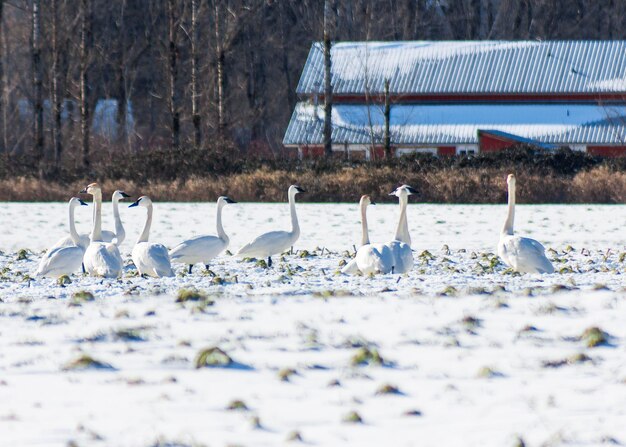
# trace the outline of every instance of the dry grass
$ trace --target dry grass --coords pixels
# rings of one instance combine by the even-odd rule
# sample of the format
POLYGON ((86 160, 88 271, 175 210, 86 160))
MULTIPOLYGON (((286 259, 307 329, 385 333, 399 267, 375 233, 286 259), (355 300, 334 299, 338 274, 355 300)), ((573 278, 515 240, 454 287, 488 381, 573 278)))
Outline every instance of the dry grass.
MULTIPOLYGON (((100 181, 104 191, 109 194, 116 189, 121 189, 134 196, 147 195, 158 201, 213 201, 217 196, 226 194, 239 201, 284 201, 288 184, 299 183, 308 193, 299 198, 303 201, 320 202, 356 202, 362 194, 370 194, 378 201, 392 200, 386 195, 400 183, 410 184, 420 190, 419 202, 447 203, 503 203, 506 199, 505 177, 511 169, 499 168, 471 168, 459 169, 445 168, 416 172, 398 172, 393 167, 383 166, 376 167, 356 166, 324 173, 307 170, 295 172, 262 168, 249 172, 207 177, 192 177, 183 181, 154 181, 140 185, 132 180, 106 180, 100 181)), ((599 166, 571 176, 531 172, 527 169, 516 170, 518 181, 518 202, 523 203, 622 203, 626 200, 626 173, 599 166)), ((71 182, 66 184, 24 177, 0 180, 0 201, 66 201, 94 179, 71 182)))

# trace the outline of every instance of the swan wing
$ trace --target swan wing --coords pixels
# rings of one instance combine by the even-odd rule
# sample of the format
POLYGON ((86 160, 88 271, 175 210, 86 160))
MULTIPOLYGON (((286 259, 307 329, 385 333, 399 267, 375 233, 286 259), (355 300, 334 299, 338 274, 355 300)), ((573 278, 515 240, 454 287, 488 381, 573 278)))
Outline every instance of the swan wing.
POLYGON ((357 264, 356 258, 352 258, 341 270, 341 273, 354 275, 359 273, 360 271, 357 264))
POLYGON ((282 252, 291 246, 295 241, 291 232, 283 231, 273 231, 261 235, 243 247, 237 252, 237 256, 256 256, 265 257, 282 252))
POLYGON ((184 241, 168 252, 172 262, 186 263, 193 264, 200 262, 208 262, 228 247, 228 241, 223 240, 216 236, 209 235, 207 236, 198 236, 184 241))
POLYGON ((380 273, 385 274, 391 272, 394 265, 392 252, 385 244, 368 244, 359 248, 355 257, 358 268, 363 274, 376 274, 380 273))
POLYGON ((51 250, 44 255, 39 264, 36 274, 38 276, 42 276, 59 277, 63 275, 68 275, 78 270, 82 264, 84 251, 81 247, 75 246, 68 247, 61 247, 51 250))
POLYGON ((545 255, 545 249, 543 245, 534 239, 524 237, 510 236, 502 239, 499 245, 499 254, 506 264, 518 272, 527 273, 554 273, 554 268, 552 264, 545 255))
POLYGON ((160 277, 170 277, 175 275, 172 269, 170 259, 167 248, 161 244, 149 244, 149 245, 146 251, 147 260, 150 264, 155 276, 160 277))
POLYGON ((94 242, 88 247, 84 257, 84 264, 88 273, 93 276, 99 276, 109 278, 115 278, 120 276, 123 265, 122 258, 116 245, 110 243, 94 242))
POLYGON ((390 251, 392 255, 394 268, 393 271, 398 274, 405 273, 411 270, 413 267, 414 262, 411 248, 408 244, 395 240, 391 242, 386 244, 385 244, 390 251))

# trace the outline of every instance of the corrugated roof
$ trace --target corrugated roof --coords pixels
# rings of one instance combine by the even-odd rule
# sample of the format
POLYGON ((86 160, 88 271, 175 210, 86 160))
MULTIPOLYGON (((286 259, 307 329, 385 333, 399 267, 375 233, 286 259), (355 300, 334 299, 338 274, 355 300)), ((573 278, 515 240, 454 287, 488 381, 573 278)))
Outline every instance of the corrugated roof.
MULTIPOLYGON (((390 129, 392 145, 425 145, 474 144, 478 143, 477 133, 478 129, 500 131, 549 144, 592 144, 603 145, 626 144, 626 107, 577 104, 462 104, 458 105, 394 105, 391 109, 390 129)), ((333 127, 332 141, 337 144, 381 144, 383 140, 384 119, 382 106, 350 105, 342 104, 333 106, 332 123, 333 127)), ((283 141, 284 145, 319 145, 323 143, 323 107, 301 102, 296 106, 283 141)))
MULTIPOLYGON (((334 44, 331 52, 333 89, 335 94, 363 94, 367 91, 373 94, 384 92, 384 79, 390 79, 390 91, 394 94, 470 94, 505 93, 514 94, 607 93, 626 92, 626 41, 413 41, 409 42, 344 42, 334 44)), ((322 43, 313 43, 296 91, 302 95, 322 94, 324 85, 322 43)))

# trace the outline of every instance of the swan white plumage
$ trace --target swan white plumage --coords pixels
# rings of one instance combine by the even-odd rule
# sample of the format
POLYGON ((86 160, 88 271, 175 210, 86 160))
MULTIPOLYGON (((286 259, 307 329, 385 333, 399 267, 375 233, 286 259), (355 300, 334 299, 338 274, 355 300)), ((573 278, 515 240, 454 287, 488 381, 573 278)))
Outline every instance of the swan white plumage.
POLYGON ((147 208, 147 215, 143 230, 138 239, 132 251, 132 259, 138 271, 141 276, 146 275, 156 277, 169 277, 174 276, 167 248, 163 245, 149 242, 149 234, 151 226, 153 213, 153 204, 151 200, 148 196, 142 196, 128 207, 141 206, 147 208))
POLYGON ((411 239, 408 227, 407 212, 408 196, 417 193, 415 189, 407 185, 402 185, 388 195, 393 195, 399 198, 400 210, 400 216, 394 240, 386 244, 393 254, 394 263, 393 272, 398 274, 405 273, 411 270, 414 262, 411 247, 411 239))
MULTIPOLYGON (((112 199, 113 209, 116 231, 102 230, 102 240, 105 242, 115 242, 119 247, 125 238, 125 232, 119 213, 118 205, 119 201, 130 196, 123 191, 117 190, 113 193, 112 199)), ((78 245, 86 249, 90 242, 90 234, 79 234, 79 243, 75 244, 71 236, 66 236, 57 241, 50 249, 51 250, 61 247, 72 246, 78 245)))
POLYGON ((299 237, 300 231, 295 206, 295 196, 299 193, 306 192, 297 185, 291 185, 288 190, 288 195, 292 225, 292 231, 274 231, 263 234, 244 246, 237 252, 237 256, 246 256, 266 258, 268 266, 272 266, 272 261, 271 256, 282 252, 293 246, 299 237))
POLYGON ((115 278, 120 276, 123 268, 123 262, 117 245, 110 242, 103 241, 101 224, 102 191, 97 183, 92 183, 80 192, 93 195, 94 211, 94 215, 92 231, 90 235, 90 243, 85 252, 83 259, 85 270, 92 276, 96 276, 110 278, 115 278))
POLYGON ((394 262, 393 255, 390 248, 384 244, 370 244, 366 211, 368 205, 373 203, 368 195, 363 195, 360 200, 359 205, 361 215, 362 231, 362 243, 355 256, 342 270, 342 273, 353 274, 360 272, 366 275, 380 273, 385 274, 391 272, 394 266, 394 262))
POLYGON ((81 199, 74 197, 69 202, 69 221, 70 239, 72 245, 65 244, 65 238, 58 242, 44 254, 39 264, 36 272, 36 276, 58 277, 74 273, 81 266, 86 246, 82 246, 80 238, 75 228, 74 215, 74 210, 78 205, 88 206, 81 199), (62 243, 62 245, 57 244, 62 243))
POLYGON ((193 265, 199 263, 203 263, 208 271, 209 267, 209 262, 227 248, 229 244, 229 237, 225 232, 222 225, 222 209, 227 204, 237 203, 226 196, 220 196, 217 201, 216 226, 217 236, 210 235, 202 236, 197 236, 184 241, 169 251, 169 254, 171 262, 188 264, 189 268, 188 271, 191 275, 193 265))
POLYGON ((521 273, 554 273, 554 267, 545 255, 545 249, 542 244, 533 239, 514 235, 514 220, 516 195, 516 179, 513 174, 509 174, 507 178, 508 192, 508 210, 507 217, 501 231, 500 238, 498 245, 498 254, 505 264, 514 270, 521 273))

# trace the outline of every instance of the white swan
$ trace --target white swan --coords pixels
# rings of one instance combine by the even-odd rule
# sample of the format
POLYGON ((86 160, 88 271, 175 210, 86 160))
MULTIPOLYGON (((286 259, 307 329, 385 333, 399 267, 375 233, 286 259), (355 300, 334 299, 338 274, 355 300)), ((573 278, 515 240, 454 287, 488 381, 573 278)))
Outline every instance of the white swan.
POLYGON ((361 214, 362 232, 362 243, 355 256, 342 270, 342 273, 353 274, 360 272, 366 275, 380 273, 386 274, 392 271, 394 264, 393 255, 390 248, 384 244, 371 244, 369 239, 367 219, 366 211, 369 204, 374 204, 368 195, 363 195, 360 200, 359 205, 361 214))
POLYGON ((153 213, 153 205, 151 199, 147 196, 142 196, 128 207, 141 206, 147 208, 147 218, 143 230, 136 243, 132 251, 132 259, 138 271, 141 276, 146 275, 156 277, 169 277, 174 276, 167 248, 163 244, 148 243, 153 213))
POLYGON ((85 252, 83 259, 84 266, 87 272, 92 276, 97 276, 109 278, 115 278, 120 276, 123 268, 123 262, 117 245, 112 243, 103 241, 101 224, 102 191, 97 183, 93 183, 80 192, 93 195, 94 211, 93 227, 90 236, 90 243, 85 252))
POLYGON ((229 238, 224 231, 222 224, 222 208, 227 204, 237 203, 226 196, 220 196, 217 201, 217 213, 216 222, 217 236, 210 235, 204 236, 196 236, 181 243, 169 251, 171 262, 188 264, 189 268, 189 274, 191 274, 193 265, 199 263, 203 263, 208 271, 209 267, 209 262, 227 248, 229 243, 229 238))
MULTIPOLYGON (((120 218, 118 206, 119 200, 131 197, 123 191, 117 190, 113 194, 112 199, 113 209, 116 231, 102 230, 102 241, 107 242, 113 242, 115 239, 115 243, 118 247, 125 240, 125 233, 123 225, 120 218)), ((50 249, 51 250, 58 248, 78 245, 86 249, 90 242, 90 234, 79 234, 79 243, 75 244, 71 236, 66 236, 57 241, 50 249)), ((75 228, 74 222, 72 218, 72 226, 75 228)))
POLYGON ((288 194, 292 226, 292 231, 273 231, 261 235, 243 247, 238 251, 237 256, 244 256, 267 258, 268 267, 272 265, 272 260, 270 256, 283 252, 292 246, 299 238, 300 232, 295 206, 295 198, 296 194, 306 192, 297 185, 291 185, 288 190, 288 194))
POLYGON ((45 253, 40 262, 35 276, 59 277, 73 273, 81 266, 86 245, 81 245, 81 241, 75 227, 74 216, 74 211, 75 207, 80 205, 87 206, 81 199, 74 197, 69 201, 69 225, 71 246, 65 243, 64 237, 45 253))
POLYGON ((112 201, 113 211, 115 226, 115 232, 107 230, 102 230, 102 240, 106 242, 114 242, 118 247, 122 244, 125 239, 125 231, 120 217, 119 210, 119 201, 125 198, 129 198, 131 196, 120 190, 116 190, 112 196, 112 201))
POLYGON ((82 247, 83 251, 86 249, 89 244, 89 234, 78 234, 76 229, 74 215, 74 209, 79 205, 87 206, 87 204, 78 198, 72 198, 69 202, 69 227, 70 235, 61 238, 47 251, 50 252, 58 248, 65 247, 71 247, 78 246, 82 247), (78 238, 78 242, 74 241, 78 238))
POLYGON ((542 244, 533 239, 518 236, 514 236, 515 192, 516 194, 516 179, 513 174, 509 174, 507 178, 508 192, 508 211, 506 219, 500 235, 500 239, 498 245, 498 254, 505 264, 514 270, 521 273, 554 273, 554 267, 545 255, 545 250, 542 244))
POLYGON ((398 196, 400 207, 400 216, 394 240, 386 244, 392 252, 394 261, 393 273, 405 273, 411 270, 413 266, 413 257, 411 247, 411 239, 408 227, 407 214, 408 196, 417 193, 415 189, 407 185, 403 185, 394 190, 390 195, 398 196))

